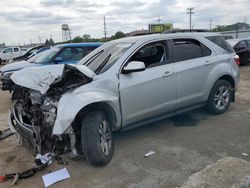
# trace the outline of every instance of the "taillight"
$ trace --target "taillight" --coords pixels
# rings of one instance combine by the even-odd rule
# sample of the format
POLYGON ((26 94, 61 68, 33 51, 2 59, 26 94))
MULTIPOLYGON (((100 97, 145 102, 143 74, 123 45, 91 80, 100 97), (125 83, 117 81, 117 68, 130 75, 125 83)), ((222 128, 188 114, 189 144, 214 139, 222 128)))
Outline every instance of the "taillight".
POLYGON ((240 59, 238 55, 235 55, 234 58, 235 62, 239 67, 240 65, 240 59))

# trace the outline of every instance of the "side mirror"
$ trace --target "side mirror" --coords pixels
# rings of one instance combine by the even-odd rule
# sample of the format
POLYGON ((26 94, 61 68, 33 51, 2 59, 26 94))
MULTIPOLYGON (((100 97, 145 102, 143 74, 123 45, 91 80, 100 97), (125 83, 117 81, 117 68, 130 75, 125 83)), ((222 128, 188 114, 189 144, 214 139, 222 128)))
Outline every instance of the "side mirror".
POLYGON ((123 69, 123 73, 126 74, 134 72, 138 72, 143 71, 145 70, 145 66, 144 62, 138 61, 132 61, 128 63, 127 66, 126 65, 123 69))
POLYGON ((54 61, 54 63, 57 63, 55 64, 62 62, 63 62, 63 61, 62 57, 56 57, 54 61))

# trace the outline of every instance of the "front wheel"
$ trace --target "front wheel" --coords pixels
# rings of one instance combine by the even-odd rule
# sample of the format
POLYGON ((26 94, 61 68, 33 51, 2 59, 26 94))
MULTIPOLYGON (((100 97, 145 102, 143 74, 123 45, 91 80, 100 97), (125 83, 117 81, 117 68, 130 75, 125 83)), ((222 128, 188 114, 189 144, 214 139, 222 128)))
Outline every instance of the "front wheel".
POLYGON ((90 163, 91 164, 95 166, 103 166, 110 162, 112 158, 114 151, 114 147, 112 133, 111 125, 107 117, 106 118, 106 114, 101 111, 95 111, 87 114, 84 118, 82 124, 81 135, 82 149, 86 158, 90 163))
POLYGON ((207 105, 208 111, 214 114, 221 114, 227 111, 231 103, 233 94, 231 84, 226 80, 218 80, 214 85, 211 91, 209 96, 207 105))

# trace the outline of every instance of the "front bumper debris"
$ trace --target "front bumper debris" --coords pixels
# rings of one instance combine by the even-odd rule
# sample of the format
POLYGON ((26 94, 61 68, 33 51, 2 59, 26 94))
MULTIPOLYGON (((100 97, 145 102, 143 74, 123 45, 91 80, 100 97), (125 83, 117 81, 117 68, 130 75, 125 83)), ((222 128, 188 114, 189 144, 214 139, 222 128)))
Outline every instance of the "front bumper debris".
POLYGON ((13 133, 15 131, 19 136, 19 141, 21 145, 23 143, 20 139, 24 138, 27 142, 28 141, 34 151, 36 150, 37 146, 35 136, 36 134, 32 126, 32 125, 27 124, 23 122, 22 117, 17 115, 16 111, 13 108, 9 116, 9 126, 13 133))
POLYGON ((11 91, 12 89, 13 84, 14 86, 14 82, 9 78, 2 78, 0 79, 1 83, 1 86, 0 87, 2 91, 6 91, 7 90, 11 91))

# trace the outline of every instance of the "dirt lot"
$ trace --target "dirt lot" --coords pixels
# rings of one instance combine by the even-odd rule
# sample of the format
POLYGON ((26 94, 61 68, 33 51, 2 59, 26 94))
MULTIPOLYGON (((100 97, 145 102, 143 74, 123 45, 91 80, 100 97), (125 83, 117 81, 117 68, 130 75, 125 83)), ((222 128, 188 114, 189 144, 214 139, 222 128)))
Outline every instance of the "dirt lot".
MULTIPOLYGON (((250 143, 249 139, 250 131, 250 119, 250 66, 246 67, 241 67, 241 80, 239 89, 236 98, 236 103, 232 104, 230 109, 227 113, 217 116, 208 115, 202 108, 191 113, 191 116, 199 120, 196 126, 174 126, 172 119, 168 119, 163 121, 129 131, 115 134, 115 153, 112 161, 106 167, 98 168, 90 166, 87 162, 82 160, 74 161, 67 159, 70 164, 66 166, 72 177, 51 187, 169 187, 171 188, 181 186, 186 179, 192 174, 199 171, 214 162, 223 157, 229 156, 238 157, 250 161, 250 155, 246 157, 242 156, 242 153, 250 153, 250 143), (150 150, 154 150, 156 154, 144 159, 144 153, 150 150)), ((17 146, 15 136, 10 137, 1 141, 0 158, 0 171, 2 174, 20 171, 33 166, 34 158, 30 151, 22 147, 17 146)), ((20 180, 16 187, 43 187, 42 176, 50 171, 54 171, 65 167, 54 162, 51 166, 43 171, 38 173, 34 177, 24 180, 20 180)), ((10 104, 9 99, 9 94, 6 92, 0 92, 0 128, 3 129, 7 126, 7 112, 10 104)), ((0 187, 10 187, 10 181, 0 184, 0 187)))

